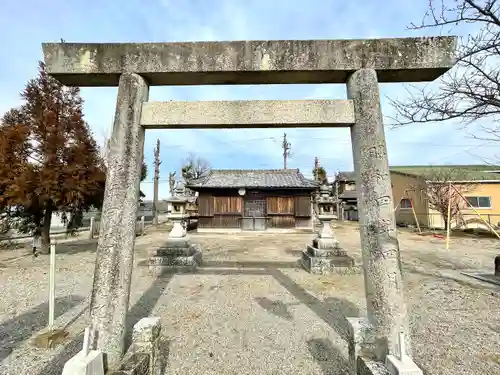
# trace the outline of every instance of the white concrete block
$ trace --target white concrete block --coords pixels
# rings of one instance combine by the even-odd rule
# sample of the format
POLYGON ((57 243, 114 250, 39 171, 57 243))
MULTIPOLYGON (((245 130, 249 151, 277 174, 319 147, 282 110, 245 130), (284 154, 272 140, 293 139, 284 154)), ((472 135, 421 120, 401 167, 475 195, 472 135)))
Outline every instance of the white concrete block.
POLYGON ((409 356, 403 355, 401 360, 396 357, 397 356, 389 355, 386 358, 386 365, 391 375, 423 375, 422 371, 413 361, 409 356))
POLYGON ((97 350, 90 350, 87 355, 82 351, 77 354, 65 363, 63 370, 62 375, 104 375, 104 366, 103 355, 101 351, 97 350))

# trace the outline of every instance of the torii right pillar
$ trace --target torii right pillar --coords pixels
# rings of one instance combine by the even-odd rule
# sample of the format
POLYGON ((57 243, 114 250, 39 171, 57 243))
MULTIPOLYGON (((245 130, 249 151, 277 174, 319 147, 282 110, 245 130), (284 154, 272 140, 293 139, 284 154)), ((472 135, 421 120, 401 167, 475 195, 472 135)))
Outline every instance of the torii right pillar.
POLYGON ((351 129, 353 157, 358 196, 358 208, 367 308, 368 330, 370 353, 376 360, 384 361, 387 355, 397 353, 399 349, 398 341, 400 333, 404 333, 406 345, 406 354, 411 355, 410 350, 409 322, 404 296, 400 255, 393 206, 392 191, 381 107, 377 72, 372 69, 360 69, 351 74, 347 82, 348 98, 354 100, 355 122, 351 129))

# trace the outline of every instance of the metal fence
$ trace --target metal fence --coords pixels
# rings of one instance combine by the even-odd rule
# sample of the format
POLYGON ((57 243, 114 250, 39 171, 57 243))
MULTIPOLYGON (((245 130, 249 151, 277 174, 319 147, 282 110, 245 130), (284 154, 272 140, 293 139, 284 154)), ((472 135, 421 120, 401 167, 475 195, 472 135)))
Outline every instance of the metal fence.
MULTIPOLYGON (((89 231, 89 238, 98 238, 100 225, 100 213, 96 211, 83 212, 82 225, 73 232, 77 233, 85 232, 89 231), (93 225, 93 229, 91 229, 91 225, 93 225)), ((140 210, 137 220, 136 228, 136 232, 138 235, 143 234, 144 230, 143 226, 141 226, 141 219, 144 218, 144 227, 152 223, 153 219, 152 211, 146 211, 140 210)), ((11 230, 6 233, 0 234, 0 241, 21 240, 33 237, 32 233, 21 233, 15 230, 11 230)), ((58 221, 57 221, 50 227, 50 235, 62 235, 67 233, 66 226, 58 221)), ((165 221, 165 215, 159 215, 160 220, 165 221)))
MULTIPOLYGON (((99 236, 100 226, 101 221, 100 220, 95 218, 91 218, 90 222, 89 233, 89 239, 97 238, 99 236)), ((141 217, 141 218, 136 221, 136 235, 143 235, 145 232, 146 221, 144 216, 141 217)))

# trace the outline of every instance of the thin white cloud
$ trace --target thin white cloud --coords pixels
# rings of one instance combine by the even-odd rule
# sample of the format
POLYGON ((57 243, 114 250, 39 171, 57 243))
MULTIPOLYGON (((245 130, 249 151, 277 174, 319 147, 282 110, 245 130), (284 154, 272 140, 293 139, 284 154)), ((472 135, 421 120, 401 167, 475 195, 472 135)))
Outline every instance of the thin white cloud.
MULTIPOLYGON (((409 0, 389 0, 382 3, 365 0, 343 2, 328 0, 308 6, 297 0, 256 0, 245 2, 225 0, 158 0, 145 3, 138 0, 121 1, 113 0, 103 2, 92 0, 82 3, 57 1, 49 2, 42 8, 19 7, 17 1, 5 0, 0 9, 0 33, 17 36, 8 40, 0 53, 9 55, 0 56, 0 108, 2 112, 19 103, 18 95, 28 79, 36 75, 36 61, 41 58, 41 42, 58 40, 99 42, 114 41, 179 41, 269 39, 335 39, 427 35, 440 32, 438 30, 410 31, 405 28, 412 22, 419 22, 428 3, 409 0), (50 16, 53 21, 48 25, 46 19, 50 16), (62 15, 53 20, 54 13, 62 15)), ((316 155, 328 172, 351 168, 352 158, 349 129, 253 129, 225 131, 149 131, 146 136, 145 153, 146 162, 152 171, 152 151, 159 136, 162 146, 162 176, 168 176, 168 171, 177 170, 182 159, 192 152, 199 153, 218 167, 241 165, 257 168, 282 166, 280 141, 285 131, 293 145, 289 165, 310 172, 316 155)), ((346 97, 344 85, 287 85, 176 87, 151 88, 150 99, 155 100, 330 99, 340 99, 346 97)), ((394 131, 386 129, 390 161, 394 164, 416 164, 430 162, 432 158, 443 159, 462 150, 448 145, 455 143, 474 144, 474 140, 465 139, 466 134, 453 124, 428 124, 413 126, 394 131)), ((116 88, 83 88, 82 93, 85 100, 85 115, 98 139, 111 130, 115 108, 116 88)), ((392 110, 384 96, 397 97, 404 93, 402 85, 388 84, 381 87, 383 114, 390 117, 392 110)), ((478 150, 483 158, 494 154, 491 147, 478 150)), ((168 194, 168 183, 160 186, 160 196, 168 194)), ((465 153, 460 160, 478 162, 474 157, 465 153)), ((149 181, 143 184, 147 196, 152 188, 149 181)))

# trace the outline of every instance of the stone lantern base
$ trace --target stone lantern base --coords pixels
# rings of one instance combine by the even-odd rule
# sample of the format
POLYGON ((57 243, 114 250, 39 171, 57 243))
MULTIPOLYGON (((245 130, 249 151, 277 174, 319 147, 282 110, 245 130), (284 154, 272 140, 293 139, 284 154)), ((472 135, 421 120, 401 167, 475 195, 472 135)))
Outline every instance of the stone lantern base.
POLYGON ((198 245, 190 244, 187 239, 168 239, 166 243, 155 249, 150 254, 148 263, 150 272, 156 275, 171 272, 191 272, 196 270, 202 263, 202 252, 198 245))
POLYGON ((169 219, 173 221, 173 226, 165 243, 151 252, 148 261, 149 269, 152 273, 157 274, 172 272, 193 272, 202 262, 202 253, 200 247, 189 243, 189 239, 186 235, 186 229, 182 222, 188 217, 184 214, 172 214, 169 219))
POLYGON ((317 238, 313 240, 313 244, 307 246, 306 250, 302 251, 301 264, 309 273, 316 274, 343 273, 348 273, 354 271, 354 267, 355 263, 353 258, 348 255, 344 250, 340 248, 338 240, 335 237, 331 225, 332 215, 322 215, 318 217, 322 224, 322 228, 317 238))
POLYGON ((303 251, 301 261, 301 263, 305 270, 312 274, 317 274, 346 273, 354 272, 355 263, 353 258, 347 255, 345 251, 341 249, 329 250, 322 250, 310 245, 307 245, 307 249, 303 251))

